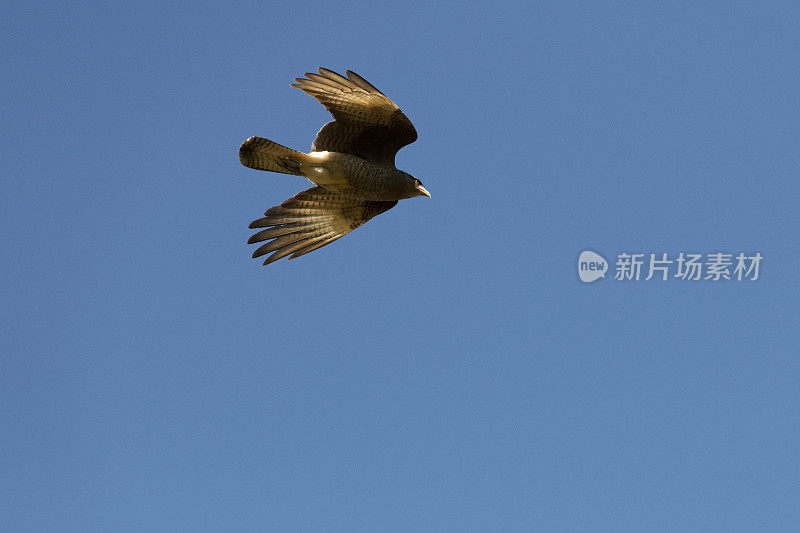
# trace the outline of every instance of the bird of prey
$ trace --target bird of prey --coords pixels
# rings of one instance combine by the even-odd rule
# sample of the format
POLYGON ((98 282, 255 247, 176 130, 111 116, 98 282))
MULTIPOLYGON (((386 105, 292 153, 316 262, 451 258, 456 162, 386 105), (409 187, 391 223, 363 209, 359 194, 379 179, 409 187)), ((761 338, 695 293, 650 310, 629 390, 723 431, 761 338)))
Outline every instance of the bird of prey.
POLYGON ((268 241, 253 252, 253 259, 272 252, 263 264, 268 264, 287 256, 292 259, 327 245, 397 204, 398 200, 419 196, 431 197, 418 178, 395 168, 395 156, 399 149, 415 141, 418 135, 410 120, 389 98, 359 75, 348 70, 345 77, 326 68, 319 68, 317 73, 307 73, 292 86, 315 98, 330 112, 334 119, 319 130, 308 154, 291 149, 261 137, 249 137, 239 148, 240 163, 249 168, 303 176, 316 185, 267 210, 264 217, 251 222, 250 228, 265 228, 250 237, 248 244, 268 241))

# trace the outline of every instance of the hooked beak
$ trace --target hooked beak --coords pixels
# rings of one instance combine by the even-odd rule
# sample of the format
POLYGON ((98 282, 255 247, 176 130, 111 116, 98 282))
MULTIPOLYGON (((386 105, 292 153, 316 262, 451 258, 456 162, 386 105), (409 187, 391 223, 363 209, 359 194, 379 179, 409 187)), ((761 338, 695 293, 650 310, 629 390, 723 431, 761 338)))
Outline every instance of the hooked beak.
POLYGON ((422 195, 426 196, 430 198, 431 196, 429 192, 420 184, 416 186, 416 188, 419 192, 421 196, 422 195))

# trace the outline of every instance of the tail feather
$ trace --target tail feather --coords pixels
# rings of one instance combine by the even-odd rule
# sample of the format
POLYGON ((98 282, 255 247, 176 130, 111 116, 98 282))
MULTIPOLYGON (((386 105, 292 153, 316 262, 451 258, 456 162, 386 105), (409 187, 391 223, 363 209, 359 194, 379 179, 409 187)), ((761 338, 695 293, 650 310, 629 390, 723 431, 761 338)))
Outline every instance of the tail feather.
POLYGON ((239 150, 240 161, 244 166, 255 169, 297 175, 302 175, 300 168, 301 163, 308 161, 308 155, 291 149, 264 138, 258 137, 249 137, 241 146, 239 150))

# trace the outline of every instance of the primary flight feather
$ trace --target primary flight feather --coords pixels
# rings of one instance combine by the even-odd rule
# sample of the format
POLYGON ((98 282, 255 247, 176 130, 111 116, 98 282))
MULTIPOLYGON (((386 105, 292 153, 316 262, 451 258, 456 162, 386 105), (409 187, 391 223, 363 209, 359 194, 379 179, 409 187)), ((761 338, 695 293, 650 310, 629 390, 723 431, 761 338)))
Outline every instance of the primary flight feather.
POLYGON ((324 68, 319 68, 317 73, 307 73, 292 86, 317 99, 335 118, 319 130, 308 154, 291 149, 261 137, 249 137, 239 148, 239 158, 244 167, 303 176, 316 185, 267 210, 264 217, 251 222, 250 228, 265 228, 251 236, 248 243, 264 243, 253 254, 254 258, 271 253, 264 262, 264 266, 286 256, 292 259, 327 245, 397 204, 398 200, 418 196, 430 196, 420 180, 394 167, 397 150, 417 140, 417 133, 412 123, 388 97, 359 75, 348 70, 346 77, 324 68))

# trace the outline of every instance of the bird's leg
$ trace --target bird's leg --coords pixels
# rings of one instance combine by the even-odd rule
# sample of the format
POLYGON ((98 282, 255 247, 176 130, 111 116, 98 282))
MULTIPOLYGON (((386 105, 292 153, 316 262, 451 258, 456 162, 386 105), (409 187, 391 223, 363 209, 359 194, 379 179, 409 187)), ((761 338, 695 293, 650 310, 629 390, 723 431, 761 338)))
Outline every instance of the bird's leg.
POLYGON ((307 161, 300 165, 300 172, 305 176, 313 183, 331 190, 349 188, 350 184, 345 171, 341 166, 336 164, 336 158, 330 153, 325 151, 323 152, 311 152, 307 161))

